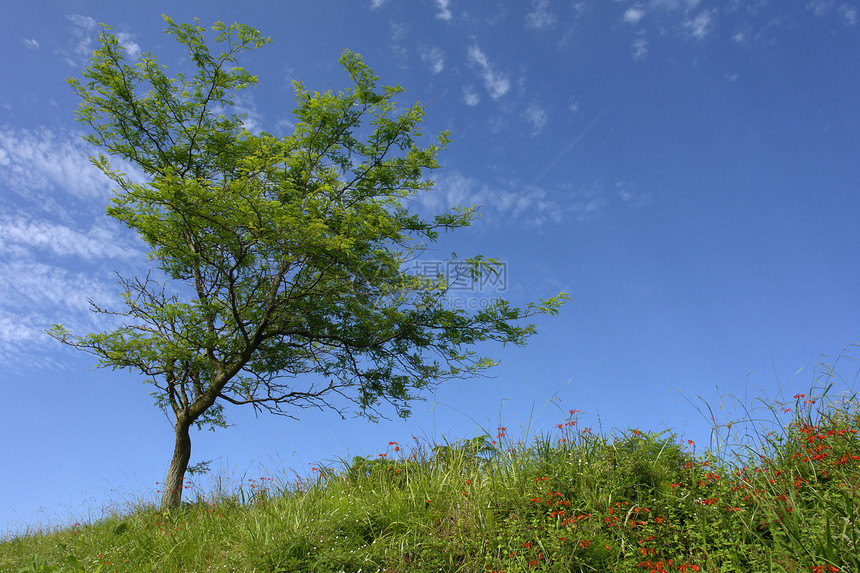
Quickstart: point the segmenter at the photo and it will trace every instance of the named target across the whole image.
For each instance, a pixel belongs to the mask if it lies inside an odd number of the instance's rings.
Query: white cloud
[[[34,39],[27,38],[23,38],[23,42],[28,49],[38,49],[40,46],[38,41]]]
[[[444,21],[450,21],[452,18],[452,13],[449,8],[450,0],[435,0],[439,10],[436,17]]]
[[[713,30],[715,9],[708,11],[703,11],[693,18],[687,20],[682,24],[687,33],[694,38],[700,40],[704,38]]]
[[[657,8],[669,10],[673,10],[682,7],[688,10],[694,10],[699,4],[701,0],[651,0],[651,6]]]
[[[62,322],[77,330],[101,328],[104,317],[93,317],[87,299],[114,307],[122,303],[112,268],[126,269],[142,265],[146,248],[133,232],[107,217],[103,212],[114,184],[89,162],[88,153],[93,150],[74,133],[47,130],[16,130],[0,128],[0,190],[6,199],[0,206],[0,312],[0,361],[32,362],[35,347],[53,343],[43,332],[54,322]],[[143,180],[142,174],[122,161],[115,161],[114,168],[130,173],[135,181]]]
[[[385,4],[387,0],[371,0],[371,8],[373,9],[377,9],[381,7]]]
[[[89,313],[91,307],[88,300],[99,301],[100,304],[119,305],[121,301],[115,281],[108,280],[106,273],[100,271],[98,277],[86,270],[75,270],[33,261],[16,260],[18,261],[0,261],[0,270],[8,280],[0,281],[0,293],[2,300],[0,311],[4,315],[17,312],[21,314],[36,317],[47,310],[62,308],[64,314],[71,310],[81,313]],[[26,309],[32,309],[33,313],[28,313]]]
[[[627,181],[620,180],[615,183],[617,195],[626,206],[633,208],[640,208],[645,206],[651,202],[651,194],[638,191],[637,184]]]
[[[68,21],[72,23],[72,32],[77,42],[72,50],[73,57],[66,57],[66,60],[69,65],[76,66],[80,65],[80,62],[89,59],[93,51],[94,36],[94,32],[97,25],[96,21],[91,17],[75,14],[66,16]]]
[[[445,67],[445,51],[435,45],[430,47],[423,47],[419,49],[419,54],[422,61],[429,66],[432,73],[435,74],[441,73]]]
[[[480,206],[479,214],[495,218],[512,218],[533,225],[540,225],[548,222],[559,223],[563,221],[566,209],[563,204],[551,198],[545,190],[532,186],[527,186],[517,191],[513,191],[489,185],[456,171],[449,170],[438,179],[435,186],[431,191],[413,196],[411,200],[417,203],[420,208],[434,214],[449,210],[456,206]],[[509,187],[516,189],[516,183],[510,182]]]
[[[463,95],[464,101],[468,106],[472,107],[476,105],[480,102],[480,98],[478,94],[473,90],[469,88],[463,88]]]
[[[816,16],[822,16],[832,9],[834,4],[833,0],[813,0],[806,3],[806,8],[813,11]]]
[[[542,29],[550,27],[554,25],[556,21],[555,16],[549,10],[549,0],[532,0],[533,12],[528,13],[525,18],[526,22],[526,27],[530,29]]]
[[[623,19],[625,22],[633,25],[637,25],[641,19],[645,16],[645,12],[643,9],[636,7],[631,7],[624,12]]]
[[[75,14],[65,16],[72,25],[72,32],[76,42],[71,54],[64,53],[66,61],[69,65],[77,67],[88,61],[92,55],[97,34],[98,23],[92,17]],[[134,35],[126,32],[113,32],[121,47],[125,49],[128,56],[134,60],[138,59],[141,53],[141,48],[134,40]]]
[[[525,111],[524,115],[526,119],[532,126],[532,135],[534,136],[540,134],[548,123],[548,114],[544,108],[535,102],[532,102]]]
[[[133,41],[134,35],[127,33],[120,32],[115,34],[121,46],[125,49],[127,53],[132,59],[137,60],[141,53],[140,45]]]
[[[87,332],[103,330],[116,321],[115,317],[93,314],[89,300],[93,301],[105,308],[120,308],[122,302],[116,282],[116,277],[99,268],[81,269],[64,268],[30,260],[0,260],[0,271],[6,280],[0,281],[0,363],[7,367],[24,364],[30,369],[35,365],[44,367],[42,349],[56,343],[44,333],[55,323],[61,323],[74,332]]]
[[[858,19],[858,8],[850,6],[846,4],[842,4],[839,9],[840,15],[847,26],[848,25],[852,26],[857,23]]]
[[[2,312],[0,316],[0,352],[5,358],[20,351],[21,347],[31,347],[34,343],[47,342],[47,337],[42,331],[49,326],[46,320],[44,323],[36,323],[32,316]],[[8,359],[0,360],[0,364],[7,366]]]
[[[590,221],[600,218],[608,206],[621,204],[629,208],[640,208],[651,202],[650,194],[640,192],[634,183],[620,181],[615,185],[614,196],[598,181],[582,186],[565,185],[556,191],[549,191],[538,186],[535,182],[524,184],[520,181],[510,180],[487,183],[454,170],[447,170],[437,181],[435,187],[428,192],[414,195],[408,200],[412,207],[428,214],[437,214],[457,206],[480,206],[479,215],[484,215],[479,224],[495,220],[504,220],[512,224],[536,226],[547,224],[560,224],[572,221]]]
[[[850,4],[845,2],[838,3],[834,0],[810,0],[805,4],[806,9],[812,11],[816,16],[821,17],[836,14],[840,17],[845,25],[852,26],[856,24],[860,15],[856,6]]]
[[[59,223],[36,219],[19,213],[15,215],[0,213],[0,250],[20,253],[37,251],[46,252],[59,257],[76,257],[90,261],[102,260],[108,258],[139,258],[143,256],[142,252],[128,245],[127,239],[120,233],[115,225],[111,226],[103,224],[95,226],[84,232]]]
[[[32,198],[45,197],[56,189],[80,199],[100,198],[105,200],[112,187],[112,182],[90,163],[89,154],[96,151],[72,134],[59,134],[44,128],[33,131],[4,129],[0,127],[0,185],[22,196]]]
[[[507,75],[497,72],[490,63],[487,57],[475,42],[468,50],[468,61],[472,64],[476,65],[480,68],[485,87],[489,93],[491,98],[495,100],[500,98],[507,94],[510,88],[510,81]]]
[[[245,93],[233,97],[234,104],[230,112],[245,116],[242,119],[242,126],[251,133],[259,135],[268,124],[262,114],[258,110],[252,95]]]
[[[646,57],[648,52],[648,41],[643,38],[637,38],[632,44],[632,54],[634,60],[638,60],[642,59]]]
[[[392,22],[391,25],[392,36],[392,40],[396,42],[401,42],[407,39],[409,35],[410,29],[407,23],[402,23]]]

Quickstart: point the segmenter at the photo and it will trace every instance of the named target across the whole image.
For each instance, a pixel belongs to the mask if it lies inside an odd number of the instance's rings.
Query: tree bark
[[[162,511],[178,507],[181,501],[185,475],[191,455],[190,423],[177,420],[175,427],[175,445],[174,452],[163,487],[161,506]]]

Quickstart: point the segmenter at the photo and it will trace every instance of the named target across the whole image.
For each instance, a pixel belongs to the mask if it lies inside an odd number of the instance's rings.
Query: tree
[[[172,78],[150,53],[130,64],[118,39],[103,25],[97,49],[81,78],[68,80],[82,100],[77,118],[92,130],[84,139],[107,152],[91,159],[118,186],[106,212],[140,234],[156,267],[145,277],[120,277],[125,303],[122,311],[93,307],[93,311],[120,317],[123,326],[107,331],[76,336],[59,324],[49,331],[57,340],[97,356],[99,366],[140,372],[156,388],[152,395],[174,424],[175,442],[161,503],[164,509],[178,506],[191,451],[190,428],[226,426],[223,404],[245,405],[294,418],[297,407],[332,408],[342,415],[352,405],[357,413],[376,420],[381,402],[390,402],[397,414],[408,417],[410,401],[439,381],[481,373],[494,362],[470,349],[476,342],[490,340],[521,345],[536,331],[534,325],[519,326],[517,321],[539,314],[556,314],[566,293],[517,309],[502,299],[473,314],[446,304],[447,278],[415,276],[403,268],[443,231],[470,225],[474,208],[455,209],[426,220],[407,211],[407,198],[434,186],[425,173],[439,167],[437,156],[449,140],[446,132],[425,148],[418,143],[424,110],[419,103],[399,112],[394,100],[401,87],[377,87],[378,79],[358,54],[345,52],[340,61],[353,82],[347,91],[310,92],[296,82],[296,128],[288,138],[248,132],[234,106],[234,95],[258,80],[237,64],[239,54],[270,42],[251,26],[214,24],[216,54],[207,44],[207,30],[198,24],[177,24],[165,16],[168,33],[187,49],[194,76],[179,73]],[[477,256],[462,262],[474,278],[497,271],[498,261]],[[142,170],[145,180],[111,168],[109,156],[121,157]]]

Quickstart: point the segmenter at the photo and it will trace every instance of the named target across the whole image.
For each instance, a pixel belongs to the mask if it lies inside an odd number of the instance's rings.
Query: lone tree
[[[247,25],[215,23],[217,54],[206,43],[206,29],[196,24],[177,24],[165,16],[168,33],[187,49],[194,74],[170,76],[150,53],[130,64],[119,41],[105,25],[90,64],[71,85],[82,100],[77,118],[93,131],[84,139],[107,152],[91,159],[118,187],[106,212],[137,232],[149,246],[158,278],[120,277],[125,303],[122,311],[93,307],[93,311],[120,317],[122,327],[81,337],[56,324],[49,333],[62,342],[96,355],[100,366],[139,372],[156,388],[152,395],[174,422],[175,444],[163,491],[162,509],[178,506],[191,452],[190,427],[225,427],[224,402],[289,416],[302,407],[332,408],[341,414],[350,407],[374,420],[383,401],[405,418],[418,392],[443,380],[480,373],[494,363],[469,348],[486,339],[523,346],[536,327],[514,323],[537,314],[556,314],[566,293],[517,309],[502,299],[472,314],[446,303],[447,277],[422,277],[404,271],[407,263],[438,237],[438,232],[470,225],[474,209],[458,208],[425,221],[405,208],[409,196],[433,188],[425,172],[438,168],[437,155],[449,140],[444,132],[427,148],[417,144],[424,109],[417,104],[398,113],[394,99],[401,87],[377,87],[378,79],[357,54],[345,52],[340,61],[352,80],[349,90],[310,92],[296,82],[296,128],[288,138],[247,131],[232,97],[258,80],[238,65],[237,56],[271,41]],[[478,256],[462,261],[475,279],[497,271],[498,262]],[[111,168],[108,156],[124,158],[145,173],[146,182]]]

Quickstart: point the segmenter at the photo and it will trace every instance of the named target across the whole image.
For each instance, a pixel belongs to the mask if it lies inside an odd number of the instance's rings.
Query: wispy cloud
[[[614,195],[599,181],[580,186],[566,185],[555,190],[548,190],[536,185],[514,180],[501,180],[491,183],[484,182],[455,170],[448,170],[438,179],[434,188],[428,192],[413,196],[409,199],[412,207],[430,214],[437,214],[457,206],[479,206],[480,224],[491,224],[503,220],[511,224],[539,227],[550,224],[561,224],[573,221],[591,221],[601,218],[608,208],[621,205],[631,208],[642,208],[650,202],[650,195],[639,192],[634,184],[622,180],[616,186]]]
[[[436,3],[439,10],[437,13],[436,17],[444,21],[450,21],[453,16],[451,11],[449,7],[450,5],[450,0],[435,0]]]
[[[539,30],[551,27],[556,23],[556,17],[549,9],[549,0],[532,0],[533,11],[529,13],[525,16],[526,28],[533,29]]]
[[[0,261],[0,269],[9,280],[0,281],[0,294],[2,298],[0,305],[0,314],[5,315],[14,314],[33,317],[35,322],[39,322],[38,317],[62,309],[59,313],[75,320],[81,320],[81,316],[71,317],[69,311],[88,315],[91,309],[90,300],[103,304],[119,305],[121,301],[115,280],[110,280],[107,273],[84,267],[80,269],[66,268],[34,261],[22,261]],[[47,321],[42,327],[50,326]]]
[[[50,343],[44,332],[54,321],[87,328],[97,328],[97,321],[89,310],[88,298],[113,306],[121,303],[113,270],[143,266],[145,247],[131,231],[106,217],[103,211],[114,184],[88,161],[90,150],[75,133],[44,129],[31,130],[14,130],[0,128],[0,190],[6,199],[0,206],[0,311],[0,363],[10,360],[29,360],[35,346]],[[124,162],[116,161],[114,167],[130,173],[135,180],[143,180],[142,174]]]
[[[540,134],[548,123],[549,117],[545,109],[536,102],[532,102],[527,108],[524,113],[526,119],[532,128],[532,135],[535,136]]]
[[[529,225],[540,225],[546,223],[561,223],[566,215],[566,210],[562,202],[554,199],[543,189],[531,186],[521,190],[509,190],[516,189],[515,183],[510,182],[507,189],[499,185],[491,185],[453,170],[449,170],[439,178],[433,190],[413,197],[410,201],[417,202],[421,209],[434,214],[449,210],[457,206],[480,206],[480,212],[485,219],[510,218]]]
[[[817,16],[823,16],[834,8],[835,1],[831,0],[811,0],[806,3],[806,9],[811,11]]]
[[[480,48],[476,42],[468,50],[468,63],[475,65],[480,69],[484,84],[492,99],[496,100],[507,94],[510,88],[510,81],[507,75],[496,71],[489,61],[486,55]]]
[[[432,73],[435,74],[441,73],[445,67],[445,58],[446,58],[444,50],[436,46],[427,46],[419,48],[419,55],[422,61],[423,62],[428,65]]]
[[[47,264],[33,260],[0,260],[0,272],[5,278],[0,284],[0,364],[7,368],[25,364],[31,370],[34,365],[44,366],[41,353],[45,347],[56,343],[44,333],[52,324],[61,323],[75,332],[99,331],[116,320],[102,315],[97,315],[91,312],[90,300],[106,307],[119,308],[122,303],[115,280],[105,269],[92,266],[77,269]]]
[[[0,127],[0,185],[21,196],[36,199],[48,199],[56,189],[80,199],[100,198],[105,200],[112,187],[111,182],[89,162],[89,153],[95,150],[85,145],[75,134],[55,132],[44,128],[33,130],[14,130]]]
[[[633,25],[637,25],[641,19],[645,16],[645,11],[638,7],[631,7],[626,10],[623,16],[624,23],[625,22]]]
[[[685,20],[683,24],[684,30],[692,37],[698,40],[704,39],[711,31],[714,25],[714,19],[715,10],[711,10],[701,12],[693,18]]]
[[[91,17],[75,14],[71,14],[66,17],[72,26],[72,33],[76,42],[72,50],[72,54],[78,58],[88,59],[92,53],[94,41],[94,32],[98,23]],[[78,60],[67,56],[66,61],[71,65],[78,65]]]
[[[385,4],[387,0],[371,0],[371,9],[376,9],[380,8]]]
[[[72,66],[78,67],[89,60],[92,55],[97,34],[98,23],[92,17],[75,14],[65,16],[72,26],[72,32],[75,43],[70,53],[62,52],[67,63]],[[141,48],[134,40],[135,35],[125,32],[113,32],[120,44],[125,50],[131,59],[135,60],[141,55]]]
[[[25,46],[29,49],[39,49],[40,45],[38,41],[34,39],[28,38],[23,38],[23,42]]]
[[[701,0],[651,0],[650,4],[652,7],[669,10],[672,10],[680,8],[684,8],[688,10],[694,10],[699,4]]]
[[[468,106],[472,107],[477,105],[480,101],[480,97],[475,91],[470,88],[463,87],[463,97],[464,101]]]
[[[639,60],[643,59],[647,56],[648,52],[648,43],[647,39],[643,38],[639,38],[634,40],[632,44],[632,55],[634,60]]]
[[[120,32],[115,34],[121,46],[125,49],[127,53],[133,60],[137,60],[141,53],[141,48],[134,40],[134,35],[124,32]]]
[[[650,193],[640,192],[637,185],[631,181],[620,180],[615,183],[616,193],[623,204],[631,208],[640,208],[649,204],[652,200]]]
[[[20,213],[13,214],[0,212],[0,250],[10,253],[42,252],[58,257],[75,257],[90,261],[98,261],[110,258],[129,259],[143,256],[142,251],[131,246],[125,233],[121,232],[116,225],[101,223],[92,226],[85,231],[73,228],[64,224],[36,218]]]
[[[252,95],[247,93],[235,95],[233,98],[234,104],[230,111],[238,115],[242,116],[242,126],[251,133],[256,134],[260,134],[268,124],[264,117],[259,111]],[[274,131],[271,128],[267,131]]]
[[[818,17],[826,16],[834,14],[838,16],[846,26],[852,26],[856,24],[860,15],[856,6],[852,4],[844,2],[837,2],[834,0],[811,0],[806,3],[806,9],[811,11]]]

